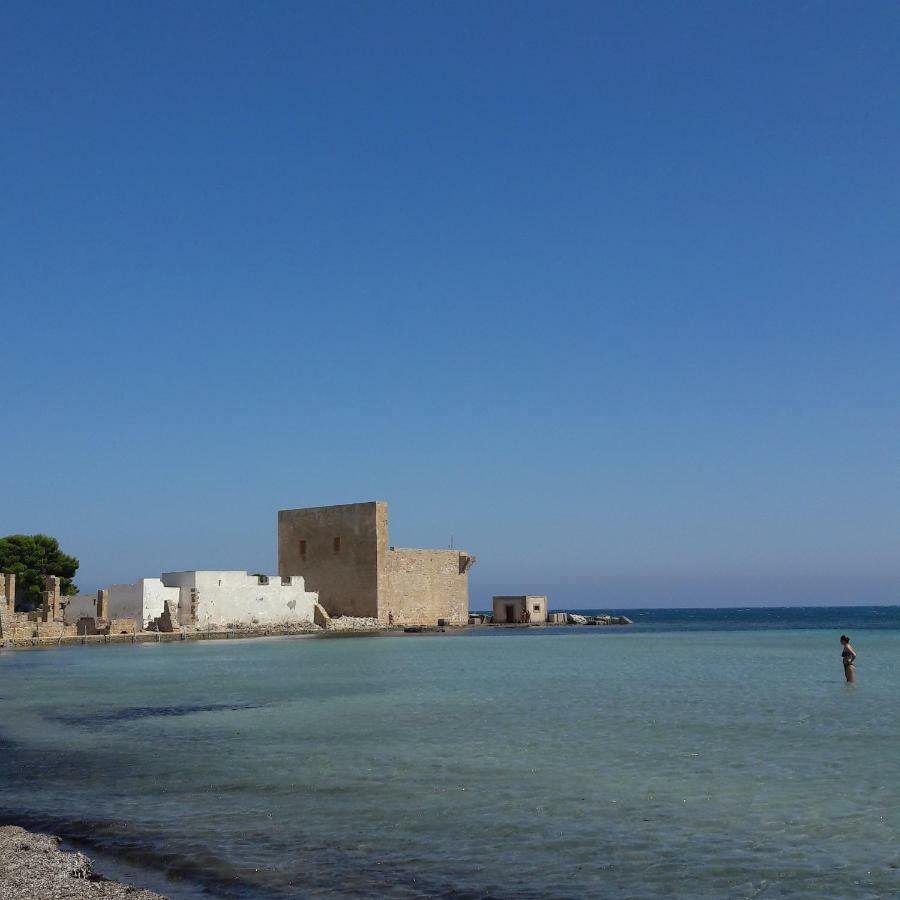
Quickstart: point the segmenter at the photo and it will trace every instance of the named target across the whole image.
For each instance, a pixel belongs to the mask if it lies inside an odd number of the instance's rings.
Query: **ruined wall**
[[[26,620],[19,614],[15,619],[8,623],[8,628],[4,630],[4,639],[11,640],[25,640],[36,636],[37,623]]]
[[[167,599],[176,604],[180,595],[177,590],[166,586],[160,578],[143,578],[132,584],[111,585],[108,591],[107,615],[103,618],[135,619],[139,624],[139,628],[145,627],[155,618],[162,614],[165,601]],[[73,621],[77,621],[77,616]]]
[[[61,622],[49,621],[51,622],[38,622],[33,625],[34,631],[34,636],[41,638],[49,638],[72,637],[77,636],[77,629],[75,625],[68,626]]]
[[[2,585],[0,589],[5,594],[8,612],[12,616],[15,612],[16,586],[16,574],[7,573],[2,576]]]
[[[62,598],[61,589],[61,579],[59,576],[45,575],[44,580],[44,589],[41,593],[42,603],[42,617],[44,622],[48,622],[62,621],[62,609],[61,602]]]
[[[141,630],[140,620],[128,617],[118,617],[110,619],[109,624],[102,629],[101,633],[112,635],[127,634],[132,634]],[[77,626],[72,627],[77,628]]]
[[[468,570],[471,564],[469,555],[458,551],[406,549],[392,549],[387,552],[387,587],[380,604],[380,618],[386,622],[392,612],[394,624],[434,625],[442,618],[450,624],[466,624],[468,620]]]
[[[0,647],[6,641],[10,640],[9,629],[10,623],[13,618],[13,614],[9,613],[6,600],[6,595],[2,593],[3,589],[2,579],[0,579]]]
[[[141,583],[137,582],[132,584],[119,584],[111,585],[108,589],[108,618],[128,618],[143,621],[143,593]]]
[[[62,601],[63,609],[63,622],[68,625],[76,624],[80,618],[87,617],[96,617],[96,597],[83,594],[77,594],[77,595],[65,597]]]
[[[316,593],[306,591],[304,579],[298,576],[255,576],[243,571],[198,571],[194,572],[164,573],[161,580],[170,590],[179,592],[178,617],[181,624],[191,624],[204,628],[212,625],[225,626],[230,624],[265,625],[313,622]]]
[[[307,589],[318,593],[320,603],[332,617],[341,615],[375,617],[378,613],[379,571],[379,549],[387,550],[387,505],[380,502],[363,503],[278,511],[278,547],[279,575],[299,575],[305,579]]]

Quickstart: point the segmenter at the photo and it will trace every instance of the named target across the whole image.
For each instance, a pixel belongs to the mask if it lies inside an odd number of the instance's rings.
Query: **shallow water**
[[[900,630],[851,631],[859,657],[859,684],[845,685],[834,630],[658,631],[646,628],[494,631],[454,636],[381,637],[340,640],[295,639],[77,648],[0,655],[0,750],[3,760],[0,817],[89,840],[97,847],[169,871],[193,898],[197,884],[220,897],[756,897],[889,897],[900,893]]]

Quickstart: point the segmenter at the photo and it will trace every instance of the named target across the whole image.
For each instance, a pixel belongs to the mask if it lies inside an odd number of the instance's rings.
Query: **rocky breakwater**
[[[567,623],[572,624],[601,626],[614,625],[630,625],[634,623],[627,616],[598,615],[586,616],[578,614],[567,613]]]
[[[316,633],[321,630],[319,626],[311,622],[284,622],[267,624],[239,622],[233,622],[223,626],[210,626],[214,629],[219,629],[231,632],[238,636],[253,636],[268,635],[279,636]],[[202,627],[195,630],[203,631]]]
[[[381,630],[386,627],[377,619],[373,617],[359,617],[341,616],[330,618],[327,626],[327,630],[336,632],[341,631],[366,631]]]
[[[106,879],[93,872],[91,859],[79,852],[65,852],[59,849],[59,839],[48,835],[32,833],[16,826],[1,826],[0,831],[0,896],[6,900],[120,900],[165,900],[160,895]]]

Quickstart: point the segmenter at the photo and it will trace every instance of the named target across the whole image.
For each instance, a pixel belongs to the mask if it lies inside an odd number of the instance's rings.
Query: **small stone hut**
[[[493,603],[493,624],[501,624],[544,623],[548,620],[548,601],[546,595],[497,595],[492,597]]]

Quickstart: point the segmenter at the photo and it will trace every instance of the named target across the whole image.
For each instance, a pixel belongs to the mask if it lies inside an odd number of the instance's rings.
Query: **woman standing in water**
[[[843,635],[839,638],[842,645],[842,660],[844,668],[845,677],[848,683],[855,683],[855,660],[857,655],[851,646],[849,636]]]

